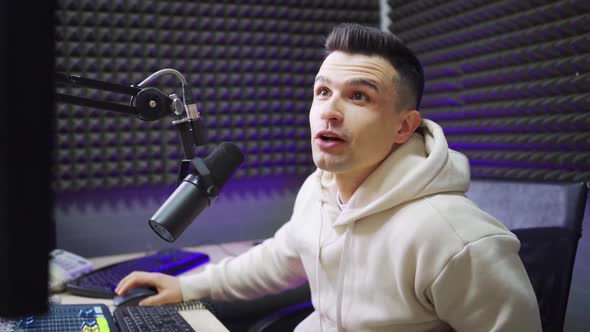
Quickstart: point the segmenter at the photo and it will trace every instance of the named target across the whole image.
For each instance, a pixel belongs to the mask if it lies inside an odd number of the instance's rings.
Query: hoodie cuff
[[[206,270],[199,273],[182,276],[179,276],[180,285],[183,301],[185,302],[196,299],[200,299],[205,297],[209,297],[211,292],[211,288],[208,275],[208,271]]]

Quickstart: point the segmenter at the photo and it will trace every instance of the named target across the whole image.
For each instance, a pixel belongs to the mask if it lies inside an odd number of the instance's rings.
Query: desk
[[[218,262],[222,259],[229,256],[236,256],[252,247],[253,242],[249,241],[238,242],[183,248],[186,250],[203,252],[209,255],[211,262]],[[191,311],[190,317],[182,315],[191,325],[196,331],[229,331],[208,310]],[[100,303],[105,304],[113,311],[115,308],[112,299],[91,298],[78,296],[67,293],[60,293],[61,303],[66,304],[79,304]],[[147,253],[140,253],[116,255],[91,258],[90,259],[94,264],[96,269],[114,263],[143,256]],[[202,265],[191,270],[185,272],[182,274],[191,274],[201,270],[205,267]]]

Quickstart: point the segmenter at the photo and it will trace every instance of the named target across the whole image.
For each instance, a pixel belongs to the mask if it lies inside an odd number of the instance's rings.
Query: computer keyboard
[[[142,307],[138,306],[121,307],[117,308],[114,312],[115,319],[119,328],[120,332],[154,331],[155,332],[189,332],[194,330],[184,319],[173,306],[146,306]]]
[[[123,262],[112,264],[83,275],[68,282],[66,286],[70,293],[86,297],[103,298],[111,299],[116,295],[114,289],[122,278],[134,271],[158,272],[170,275],[177,275],[183,272],[203,264],[209,261],[209,257],[205,254],[200,252],[192,252],[175,249],[165,249],[151,255],[129,260]]]

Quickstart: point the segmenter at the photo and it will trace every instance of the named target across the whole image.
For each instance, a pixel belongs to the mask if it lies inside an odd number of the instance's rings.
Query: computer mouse
[[[137,306],[140,301],[145,298],[154,295],[158,293],[155,288],[145,287],[136,287],[127,291],[127,293],[123,295],[117,295],[113,298],[113,302],[115,306]]]

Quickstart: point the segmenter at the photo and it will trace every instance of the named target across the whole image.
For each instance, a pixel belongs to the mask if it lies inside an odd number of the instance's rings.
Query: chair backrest
[[[566,311],[575,256],[579,239],[582,233],[582,225],[588,190],[586,183],[565,183],[474,179],[466,195],[481,208],[494,216],[508,227],[521,240],[521,249],[519,253],[535,291],[539,305],[543,327],[543,331],[563,331],[564,320]]]

